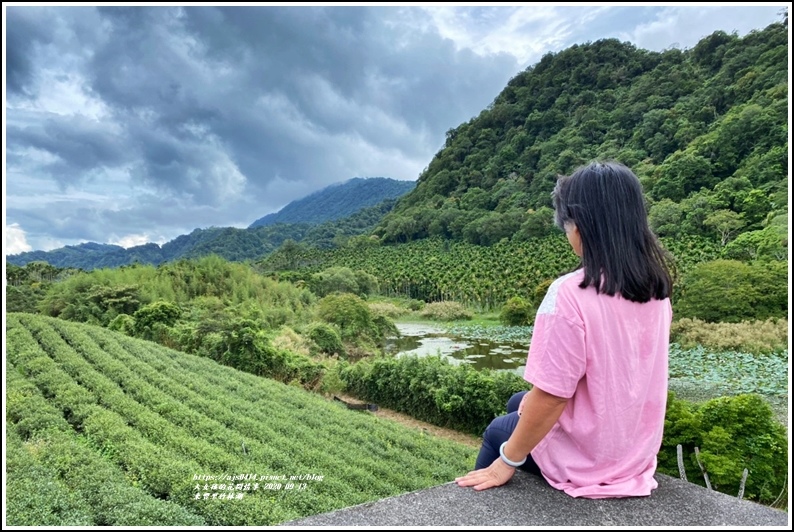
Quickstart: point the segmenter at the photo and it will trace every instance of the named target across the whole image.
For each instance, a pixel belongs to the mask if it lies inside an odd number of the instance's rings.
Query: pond
[[[454,364],[470,364],[476,369],[488,369],[510,371],[523,376],[528,350],[529,342],[513,342],[506,340],[502,341],[478,338],[468,338],[448,333],[443,327],[431,324],[395,323],[402,336],[398,338],[388,338],[385,349],[387,353],[392,353],[399,357],[408,355],[425,356],[439,354]]]

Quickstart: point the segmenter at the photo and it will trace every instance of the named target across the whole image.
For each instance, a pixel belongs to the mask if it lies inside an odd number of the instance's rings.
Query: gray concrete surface
[[[457,486],[454,482],[381,500],[285,523],[279,526],[315,527],[320,526],[545,526],[683,526],[776,527],[791,529],[788,513],[717,492],[665,475],[657,474],[658,488],[648,497],[594,500],[573,498],[551,487],[540,478],[519,470],[511,481],[504,486],[479,492]]]

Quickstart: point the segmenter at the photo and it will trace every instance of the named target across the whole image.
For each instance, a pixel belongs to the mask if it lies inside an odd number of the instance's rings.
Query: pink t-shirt
[[[547,393],[570,399],[557,422],[531,453],[544,476],[552,486],[574,497],[601,498],[649,495],[657,486],[654,475],[663,432],[667,394],[669,336],[672,312],[669,299],[635,303],[618,296],[597,295],[594,287],[579,288],[585,272],[580,269],[556,280],[550,287],[537,313],[524,378]]]

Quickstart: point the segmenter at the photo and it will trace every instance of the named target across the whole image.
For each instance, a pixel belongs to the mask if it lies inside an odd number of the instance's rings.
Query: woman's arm
[[[521,415],[514,431],[504,447],[504,455],[512,461],[520,461],[530,453],[556,423],[569,400],[545,392],[536,386],[526,394]],[[471,472],[464,476],[456,479],[457,484],[462,487],[473,486],[475,490],[481,490],[499,486],[505,483],[513,476],[515,468],[507,465],[501,458],[497,458],[489,467]]]

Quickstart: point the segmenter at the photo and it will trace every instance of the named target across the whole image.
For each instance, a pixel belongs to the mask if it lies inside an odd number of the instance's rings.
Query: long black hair
[[[597,291],[611,296],[618,292],[628,300],[644,303],[652,299],[665,299],[671,295],[672,281],[669,269],[670,257],[661,246],[650,228],[641,184],[635,174],[621,163],[610,161],[593,163],[579,168],[572,174],[559,179],[552,194],[555,211],[555,223],[563,230],[566,223],[574,223],[578,229],[582,240],[582,263],[584,267],[584,279],[579,287],[594,286]]]

